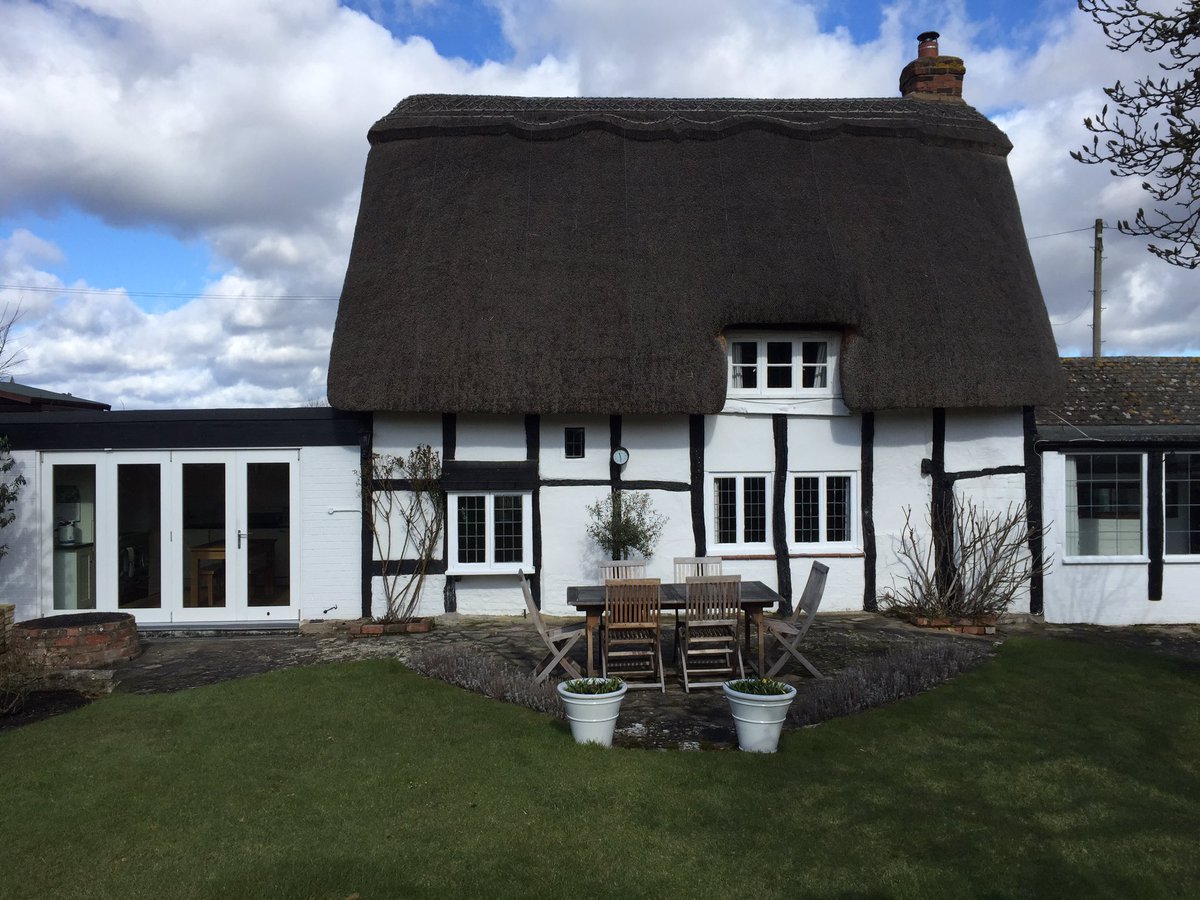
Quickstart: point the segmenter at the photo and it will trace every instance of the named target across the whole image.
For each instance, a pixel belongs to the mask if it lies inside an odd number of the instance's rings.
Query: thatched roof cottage
[[[994,503],[1025,500],[1033,405],[1055,402],[1063,380],[1006,161],[1011,144],[998,128],[961,99],[963,61],[938,54],[936,35],[926,34],[895,99],[789,100],[416,96],[405,99],[371,128],[362,200],[333,342],[327,391],[335,408],[374,412],[374,451],[400,453],[425,442],[441,452],[449,481],[448,526],[423,609],[519,613],[516,570],[532,571],[540,603],[566,613],[565,587],[594,581],[600,551],[585,535],[587,504],[618,489],[645,489],[669,522],[649,572],[670,581],[673,556],[720,556],[726,569],[767,583],[787,600],[815,557],[829,563],[828,608],[869,608],[897,573],[892,545],[905,511],[979,499]],[[517,519],[501,528],[494,516],[500,506]]]

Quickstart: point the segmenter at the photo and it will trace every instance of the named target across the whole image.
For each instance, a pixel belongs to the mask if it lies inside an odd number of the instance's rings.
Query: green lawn
[[[779,754],[673,753],[576,747],[564,724],[417,677],[392,662],[366,662],[286,671],[173,695],[112,697],[74,713],[0,735],[0,895],[27,897],[180,897],[617,896],[1200,896],[1200,667],[1141,653],[1061,641],[1013,639],[986,666],[930,693],[881,710],[786,734]]]

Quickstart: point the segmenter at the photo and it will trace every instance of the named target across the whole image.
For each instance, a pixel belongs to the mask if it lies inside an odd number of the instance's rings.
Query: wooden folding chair
[[[559,666],[572,678],[582,678],[582,672],[567,655],[577,642],[586,634],[586,623],[575,623],[553,628],[546,625],[532,595],[529,582],[521,569],[519,575],[526,606],[538,632],[550,651],[534,668],[535,681],[539,683],[545,681]]]
[[[767,651],[768,665],[767,677],[773,677],[780,671],[790,658],[795,658],[815,679],[823,676],[800,652],[798,648],[815,617],[822,598],[829,567],[820,562],[814,561],[805,588],[790,617],[786,618],[768,618],[763,620],[768,648],[772,639],[777,642],[781,649],[780,655],[773,663],[769,662],[771,652]]]
[[[609,579],[605,585],[604,628],[602,632],[602,672],[607,678],[612,668],[612,674],[625,678],[629,675],[649,675],[654,681],[642,684],[629,683],[629,687],[656,687],[665,692],[660,637],[661,599],[659,579]]]
[[[686,577],[687,595],[683,619],[677,634],[682,677],[685,691],[689,692],[694,687],[719,687],[725,679],[713,681],[694,681],[694,676],[731,675],[736,671],[741,678],[745,675],[738,636],[741,584],[741,575],[711,575]]]
[[[646,579],[646,560],[615,560],[599,563],[599,584],[606,584],[609,580],[632,579]]]

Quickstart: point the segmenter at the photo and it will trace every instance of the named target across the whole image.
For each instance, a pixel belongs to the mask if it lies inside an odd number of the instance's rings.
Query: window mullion
[[[824,472],[817,476],[818,541],[822,543],[828,543],[829,539],[828,534],[827,514],[828,510],[827,476]]]
[[[485,500],[484,520],[485,566],[492,567],[495,563],[495,552],[494,548],[495,534],[494,522],[495,508],[495,494],[488,492],[484,494]]]

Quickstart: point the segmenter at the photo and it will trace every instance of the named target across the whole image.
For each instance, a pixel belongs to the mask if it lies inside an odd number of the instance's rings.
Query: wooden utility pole
[[[1094,244],[1094,277],[1093,300],[1093,357],[1098,358],[1102,356],[1101,319],[1103,232],[1103,219],[1097,218],[1094,224],[1095,229]]]

